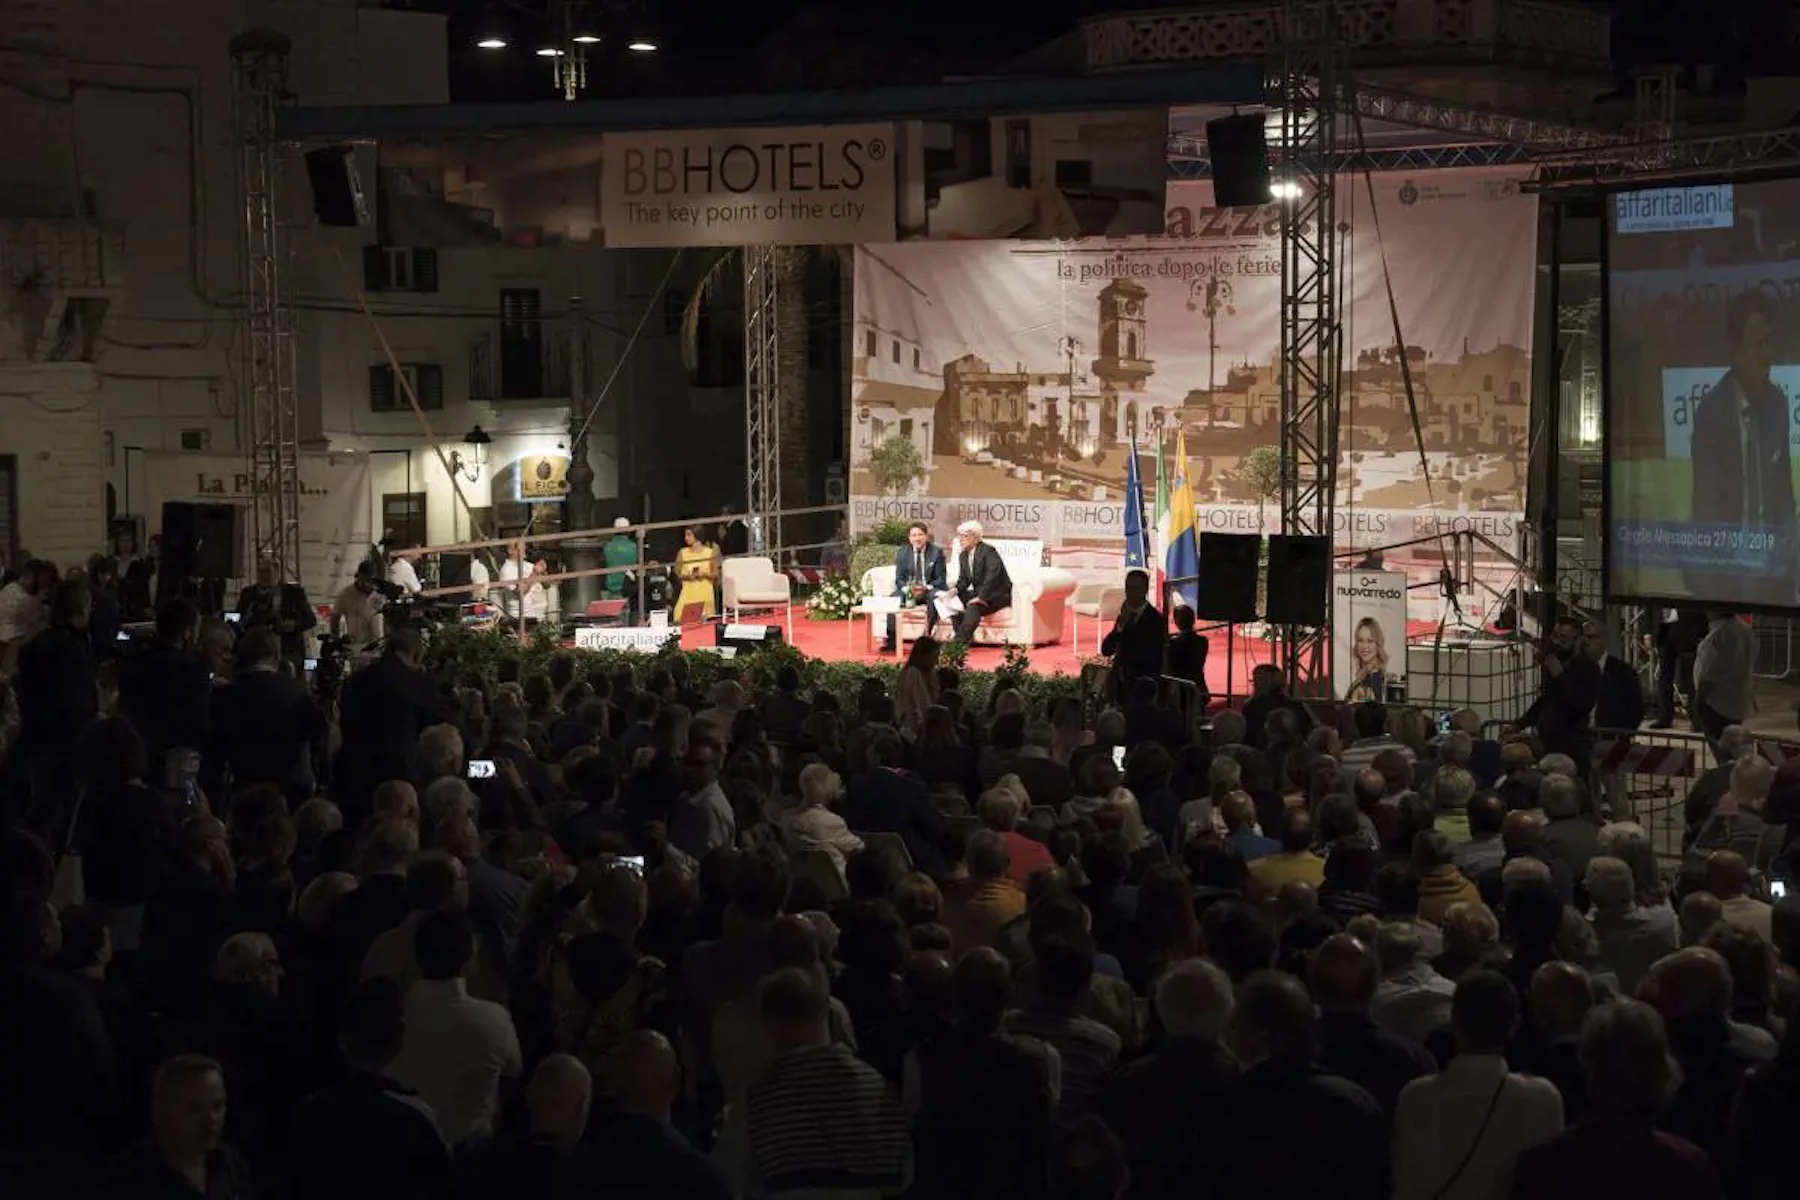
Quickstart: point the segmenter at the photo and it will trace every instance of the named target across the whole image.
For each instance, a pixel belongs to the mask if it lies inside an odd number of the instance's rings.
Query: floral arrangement
[[[833,574],[825,577],[816,587],[805,603],[809,619],[835,621],[849,619],[852,610],[862,601],[861,589],[846,575]]]

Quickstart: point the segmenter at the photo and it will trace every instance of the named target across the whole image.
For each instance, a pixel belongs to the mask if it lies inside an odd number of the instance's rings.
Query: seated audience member
[[[1389,922],[1382,925],[1373,945],[1381,974],[1369,1012],[1377,1025],[1420,1046],[1449,1027],[1455,983],[1438,972],[1426,955],[1415,923]]]
[[[1509,1195],[1519,1153],[1555,1137],[1563,1128],[1562,1100],[1554,1085],[1543,1079],[1509,1073],[1505,1050],[1520,1023],[1519,996],[1508,979],[1494,972],[1472,971],[1458,981],[1451,1011],[1457,1054],[1440,1073],[1411,1083],[1401,1095],[1396,1116],[1393,1163],[1396,1200],[1430,1200],[1441,1197],[1503,1197]]]
[[[1309,975],[1312,993],[1319,1009],[1320,1066],[1362,1087],[1380,1106],[1390,1121],[1402,1090],[1413,1080],[1431,1073],[1437,1065],[1420,1043],[1387,1030],[1370,1016],[1377,994],[1378,966],[1375,954],[1347,933],[1329,937],[1311,956]]]
[[[1578,1057],[1585,1079],[1587,1112],[1581,1124],[1519,1153],[1513,1172],[1510,1194],[1515,1200],[1590,1200],[1597,1195],[1616,1194],[1640,1200],[1717,1200],[1722,1195],[1717,1174],[1702,1149],[1657,1127],[1674,1098],[1681,1072],[1670,1051],[1662,1020],[1650,1005],[1626,998],[1595,1009],[1582,1026]]]
[[[1304,883],[1316,889],[1324,882],[1324,860],[1313,853],[1314,834],[1312,820],[1304,810],[1296,809],[1288,811],[1280,836],[1281,851],[1260,857],[1250,864],[1251,875],[1263,896],[1272,896],[1286,884],[1292,882]]]

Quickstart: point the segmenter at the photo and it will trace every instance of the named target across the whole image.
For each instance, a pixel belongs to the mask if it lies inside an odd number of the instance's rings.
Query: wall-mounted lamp
[[[477,483],[483,469],[487,464],[489,448],[493,440],[479,425],[475,425],[463,438],[464,451],[452,450],[449,457],[452,472],[460,473],[471,483]]]

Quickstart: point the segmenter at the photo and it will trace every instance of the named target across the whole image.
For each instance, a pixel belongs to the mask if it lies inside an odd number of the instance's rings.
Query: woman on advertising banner
[[[1364,617],[1355,624],[1351,652],[1351,681],[1346,688],[1343,699],[1347,702],[1385,701],[1388,660],[1383,629],[1375,617]]]

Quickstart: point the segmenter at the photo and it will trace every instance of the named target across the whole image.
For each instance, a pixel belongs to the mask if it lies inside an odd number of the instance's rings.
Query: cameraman
[[[1547,640],[1539,647],[1538,656],[1542,679],[1540,695],[1521,718],[1521,725],[1535,727],[1546,754],[1564,754],[1584,766],[1592,761],[1592,714],[1600,698],[1601,672],[1593,658],[1581,652],[1581,623],[1572,616],[1558,617]]]
[[[257,628],[268,629],[279,638],[282,659],[298,672],[305,657],[305,635],[317,624],[317,616],[300,585],[282,582],[276,562],[266,558],[259,561],[255,584],[242,590],[237,603],[241,635]]]

